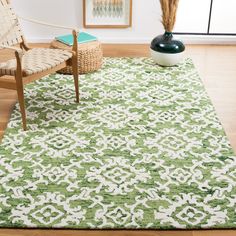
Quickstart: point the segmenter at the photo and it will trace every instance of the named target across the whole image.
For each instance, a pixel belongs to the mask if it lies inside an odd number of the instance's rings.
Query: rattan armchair
[[[22,119],[23,129],[27,130],[26,120],[26,116],[24,96],[24,85],[41,78],[46,75],[53,73],[69,65],[71,65],[73,69],[73,75],[75,87],[76,101],[79,102],[79,85],[78,62],[77,48],[78,48],[77,34],[78,30],[72,29],[72,32],[75,40],[71,51],[67,50],[43,48],[31,48],[27,45],[20,27],[18,17],[14,12],[8,0],[0,0],[0,48],[6,48],[15,51],[15,58],[2,63],[0,63],[0,88],[12,89],[17,91]],[[23,20],[28,20],[32,22],[49,26],[63,28],[71,29],[67,27],[54,25],[30,19],[23,18]],[[10,75],[13,79],[8,79]]]

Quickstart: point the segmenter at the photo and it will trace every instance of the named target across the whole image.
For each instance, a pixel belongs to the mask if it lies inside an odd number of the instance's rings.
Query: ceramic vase
[[[185,49],[185,48],[184,44],[180,41],[173,38],[173,34],[170,32],[166,32],[162,35],[160,35],[156,37],[152,40],[150,48],[151,56],[156,63],[162,66],[172,66],[176,65],[182,61]]]

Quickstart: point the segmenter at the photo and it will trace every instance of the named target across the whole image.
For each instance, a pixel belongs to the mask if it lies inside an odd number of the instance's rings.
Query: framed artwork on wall
[[[132,0],[83,0],[83,23],[85,28],[127,28],[132,26]]]

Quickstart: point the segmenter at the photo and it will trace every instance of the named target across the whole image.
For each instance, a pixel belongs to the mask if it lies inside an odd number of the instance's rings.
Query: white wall
[[[163,33],[163,28],[161,22],[161,10],[159,0],[133,0],[133,23],[132,28],[122,29],[86,29],[86,31],[96,35],[102,42],[113,43],[149,43],[157,35]],[[72,26],[82,29],[83,22],[82,21],[83,16],[82,11],[82,0],[11,0],[12,6],[20,16],[33,18],[39,20],[61,25]],[[30,42],[50,42],[56,35],[67,34],[68,31],[36,25],[37,24],[27,23],[22,21],[22,25],[26,38]],[[236,37],[217,36],[219,37],[211,36],[175,36],[182,39],[183,39],[185,43],[236,43]],[[179,29],[186,31],[193,26],[194,21],[189,21],[188,12],[185,8],[180,5],[181,18],[177,14],[176,31]],[[186,29],[180,24],[181,20],[186,24]],[[184,4],[187,0],[182,0],[179,4]],[[194,7],[190,7],[196,11],[198,10]],[[202,10],[197,11],[201,14]],[[195,20],[196,24],[200,22]],[[185,9],[182,12],[181,9]]]
[[[111,42],[130,43],[134,42],[139,43],[144,43],[149,42],[155,36],[162,33],[163,29],[160,20],[161,17],[159,1],[157,0],[133,0],[133,24],[132,28],[122,29],[86,29],[86,32],[90,32],[97,36],[101,40],[105,42]],[[82,0],[10,0],[14,9],[19,15],[53,23],[69,26],[75,26],[81,29],[83,24],[82,19]],[[55,35],[67,33],[69,31],[57,30],[53,28],[43,27],[30,23],[26,23],[22,21],[22,25],[26,38],[30,41],[50,41]]]

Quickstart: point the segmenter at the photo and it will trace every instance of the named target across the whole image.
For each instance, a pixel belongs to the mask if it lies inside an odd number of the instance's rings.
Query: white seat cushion
[[[26,76],[41,72],[52,68],[58,65],[72,57],[72,53],[68,51],[59,49],[50,49],[40,48],[37,48],[26,51],[22,58],[22,63],[23,75]],[[1,63],[0,64],[0,75],[13,75],[14,77],[16,70],[16,59],[12,59],[5,62]]]

